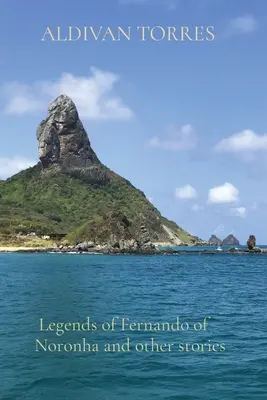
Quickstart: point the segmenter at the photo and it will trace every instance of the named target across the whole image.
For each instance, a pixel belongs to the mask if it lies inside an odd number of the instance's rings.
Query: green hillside
[[[162,217],[159,211],[148,201],[143,192],[135,188],[131,183],[107,168],[99,159],[92,148],[90,141],[81,121],[76,107],[72,100],[66,95],[61,95],[49,105],[47,118],[41,122],[37,129],[37,137],[40,162],[34,167],[21,172],[5,181],[0,181],[0,235],[5,235],[4,242],[8,244],[10,236],[35,234],[39,237],[44,235],[53,238],[67,238],[69,242],[76,244],[82,241],[93,241],[98,244],[122,241],[134,241],[137,246],[151,247],[151,242],[166,242],[176,244],[198,242],[198,238],[193,237],[174,223]],[[125,242],[120,244],[125,247]]]
[[[100,238],[106,239],[108,235],[114,231],[114,225],[109,232],[106,228],[105,216],[117,216],[119,212],[131,221],[132,235],[137,237],[141,225],[145,224],[152,241],[167,241],[171,239],[166,233],[166,227],[172,231],[175,236],[184,242],[190,243],[196,239],[177,226],[174,222],[169,221],[161,216],[160,212],[148,201],[143,193],[135,188],[128,182],[102,165],[98,167],[98,170],[109,177],[109,181],[92,181],[90,175],[70,171],[66,172],[53,168],[43,171],[41,165],[39,164],[34,167],[26,170],[5,181],[0,181],[0,234],[13,234],[34,232],[40,235],[50,235],[61,234],[68,235],[76,242],[86,239],[85,231],[88,239],[95,239],[89,236],[94,232]]]

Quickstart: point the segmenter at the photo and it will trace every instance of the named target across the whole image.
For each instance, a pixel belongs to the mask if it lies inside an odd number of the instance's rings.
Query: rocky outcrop
[[[152,244],[149,233],[146,226],[144,224],[140,226],[139,243],[139,247],[144,250],[150,250],[155,249],[155,246]]]
[[[34,231],[40,237],[48,236],[54,240],[58,237],[69,244],[62,243],[64,250],[68,249],[68,245],[81,252],[89,248],[94,249],[91,244],[88,248],[88,242],[93,240],[93,245],[124,251],[128,249],[148,251],[154,248],[153,243],[184,244],[198,244],[203,242],[196,237],[191,235],[174,222],[164,218],[161,214],[146,197],[144,193],[136,188],[131,183],[102,164],[93,150],[86,132],[79,117],[75,104],[68,96],[61,95],[50,104],[46,119],[42,121],[37,130],[37,134],[40,162],[32,168],[22,171],[4,182],[0,182],[0,217],[0,233],[9,233],[15,235],[22,230],[27,234]],[[12,224],[6,216],[12,214]]]
[[[90,249],[94,248],[98,250],[107,250],[111,252],[146,252],[152,251],[156,248],[152,242],[150,235],[145,223],[136,226],[126,215],[119,211],[113,211],[101,216],[96,216],[96,218],[86,223],[82,228],[82,230],[78,229],[78,236],[69,238],[71,243],[76,243],[75,249],[84,252],[90,251]],[[88,243],[88,238],[91,239]]]
[[[228,245],[232,245],[239,246],[240,244],[239,240],[232,234],[228,235],[222,242],[223,247],[224,246]]]
[[[217,236],[213,234],[212,236],[211,234],[210,240],[209,238],[208,244],[212,246],[221,246],[222,244],[222,240],[217,237]]]
[[[47,118],[41,122],[37,130],[37,137],[39,144],[39,157],[43,167],[46,168],[54,164],[70,168],[87,168],[101,163],[92,149],[86,132],[80,119],[75,105],[71,99],[66,95],[62,95],[57,98],[49,105]]]
[[[247,246],[249,250],[253,250],[256,246],[256,237],[254,235],[250,235],[247,241]]]

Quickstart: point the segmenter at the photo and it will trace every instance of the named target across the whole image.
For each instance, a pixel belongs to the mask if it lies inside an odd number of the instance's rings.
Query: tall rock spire
[[[86,132],[80,119],[74,102],[67,95],[60,95],[49,105],[47,118],[41,122],[37,130],[37,137],[39,144],[39,157],[43,167],[46,168],[54,164],[64,167],[73,168],[84,168],[89,167],[95,164],[101,164],[93,150]]]

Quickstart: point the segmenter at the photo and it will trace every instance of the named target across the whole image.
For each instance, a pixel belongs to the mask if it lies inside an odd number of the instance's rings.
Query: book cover
[[[262,0],[98,0],[84,1],[56,0],[36,1],[2,0],[0,18],[1,47],[0,78],[0,400],[265,400],[267,396],[267,300],[266,179],[267,140],[265,115],[266,87],[265,29],[267,18],[267,4]]]

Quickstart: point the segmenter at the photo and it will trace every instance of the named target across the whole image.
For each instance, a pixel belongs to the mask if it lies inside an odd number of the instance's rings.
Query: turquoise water
[[[140,399],[183,400],[263,400],[267,398],[267,257],[259,255],[227,255],[135,256],[27,254],[1,254],[0,259],[1,293],[0,302],[0,378],[0,400],[73,400],[136,400]],[[132,321],[175,321],[179,315],[181,323],[187,321],[190,327],[188,331],[159,331],[155,332],[141,331],[122,332],[118,329],[113,331],[100,330],[84,332],[70,331],[59,337],[53,332],[40,332],[40,317],[43,323],[85,321],[88,316],[99,326],[105,321],[110,321],[114,316],[128,318]],[[43,343],[45,339],[52,343],[79,343],[85,337],[88,343],[98,343],[99,352],[56,352],[40,350],[36,352],[36,338]],[[131,351],[108,353],[103,350],[105,343],[125,343],[126,337],[130,337]],[[159,343],[173,343],[173,349],[169,352],[152,352],[149,346],[152,337]],[[190,350],[195,343],[194,350],[207,343],[224,344],[225,351],[213,352],[207,344],[204,352]],[[211,317],[205,330],[198,332],[191,328],[193,324],[203,320],[207,315]],[[147,351],[139,352],[133,350],[138,343],[147,343]],[[179,351],[179,345],[187,343],[189,351]]]

